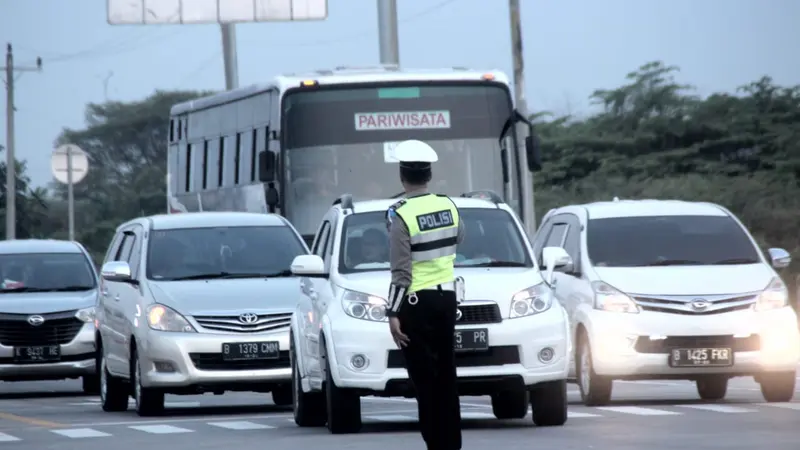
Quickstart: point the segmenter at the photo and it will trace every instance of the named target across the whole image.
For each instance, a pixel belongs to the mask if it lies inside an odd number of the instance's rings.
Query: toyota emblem
[[[239,321],[245,324],[250,324],[255,323],[258,319],[258,315],[254,313],[244,313],[239,316]]]
[[[44,317],[40,315],[32,315],[27,318],[27,322],[31,325],[34,326],[38,326],[42,325],[45,321]]]
[[[459,309],[457,309],[456,317],[456,321],[460,321],[462,317],[462,311]]]
[[[696,311],[703,311],[707,309],[711,304],[711,303],[703,299],[697,298],[699,299],[694,299],[690,304],[692,308]]]

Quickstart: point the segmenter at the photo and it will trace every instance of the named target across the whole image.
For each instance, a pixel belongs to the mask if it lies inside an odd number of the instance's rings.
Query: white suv
[[[602,405],[610,401],[613,379],[681,379],[695,381],[700,397],[709,401],[725,398],[729,378],[740,376],[754,376],[767,402],[788,401],[793,397],[800,342],[796,315],[788,303],[787,288],[773,268],[785,268],[791,256],[783,249],[770,249],[768,262],[745,227],[726,209],[715,204],[657,200],[616,201],[567,206],[548,213],[534,240],[534,249],[539,255],[544,247],[561,246],[575,263],[558,268],[554,278],[556,296],[568,312],[576,347],[574,370],[585,405]]]
[[[352,203],[350,196],[343,196],[325,215],[314,240],[312,255],[299,256],[292,264],[292,271],[300,277],[303,296],[292,319],[290,352],[294,390],[294,418],[298,426],[327,426],[332,433],[358,432],[361,426],[360,396],[413,396],[401,351],[397,349],[390,335],[385,309],[390,277],[385,212],[397,200],[380,200]],[[458,248],[455,273],[465,279],[466,300],[459,307],[455,340],[459,390],[462,395],[491,395],[494,415],[499,419],[524,418],[531,404],[533,422],[539,425],[563,425],[567,417],[566,381],[571,344],[566,313],[554,298],[534,259],[530,243],[513,211],[492,194],[492,201],[473,198],[454,198],[467,235]],[[560,248],[547,249],[546,258],[551,267],[570,263],[568,255]]]

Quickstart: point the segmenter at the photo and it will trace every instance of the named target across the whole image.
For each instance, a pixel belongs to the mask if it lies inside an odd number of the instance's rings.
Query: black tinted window
[[[290,228],[285,226],[267,226],[263,227],[230,227],[158,230],[151,232],[147,262],[147,277],[156,280],[166,280],[224,273],[245,275],[250,274],[254,276],[275,274],[289,270],[292,260],[297,256],[305,253],[302,243]]]
[[[530,267],[532,263],[519,230],[508,212],[497,209],[460,209],[459,214],[465,229],[465,239],[457,248],[456,267],[467,267],[499,262]],[[345,273],[369,270],[389,270],[389,260],[388,236],[384,212],[371,212],[351,215],[344,221],[342,247],[340,254],[340,272]]]
[[[756,249],[741,227],[732,219],[726,216],[656,216],[652,217],[634,217],[595,219],[589,220],[587,230],[588,255],[594,266],[603,267],[624,267],[658,265],[685,265],[740,264],[755,263],[760,260]]]
[[[0,286],[0,292],[13,292],[17,290],[73,290],[77,291],[93,289],[95,285],[94,267],[82,253],[38,253],[36,254],[10,254],[0,255],[0,275],[2,279]]]

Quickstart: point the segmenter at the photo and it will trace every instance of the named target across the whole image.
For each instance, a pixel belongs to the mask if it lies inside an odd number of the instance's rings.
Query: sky
[[[647,62],[657,60],[682,68],[678,80],[695,85],[700,95],[729,90],[767,75],[783,86],[800,84],[800,61],[795,50],[800,38],[800,0],[520,0],[524,49],[526,93],[531,110],[585,115],[591,111],[588,97],[595,89],[621,86],[626,74]],[[41,55],[44,71],[16,75],[16,158],[26,160],[34,186],[52,182],[49,161],[55,139],[63,128],[83,129],[85,104],[92,102],[141,100],[157,89],[224,89],[220,30],[217,25],[108,25],[105,0],[0,0],[0,43],[12,42],[16,65],[29,66]],[[326,21],[241,24],[236,26],[240,86],[268,81],[273,75],[350,65],[373,65],[379,62],[376,0],[328,0],[329,15]],[[499,0],[398,0],[400,63],[406,68],[469,67],[475,69],[499,69],[512,74],[508,5]],[[1,108],[0,145],[6,145],[6,113]]]

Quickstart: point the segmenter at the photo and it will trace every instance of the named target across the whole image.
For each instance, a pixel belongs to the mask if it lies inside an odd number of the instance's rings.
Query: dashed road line
[[[168,434],[187,433],[194,432],[194,430],[168,425],[144,425],[142,426],[133,426],[127,427],[136,430],[141,431],[152,434]]]
[[[622,406],[618,407],[598,407],[597,409],[605,411],[644,416],[657,416],[676,415],[680,415],[681,413],[670,411],[651,408],[628,406]]]

